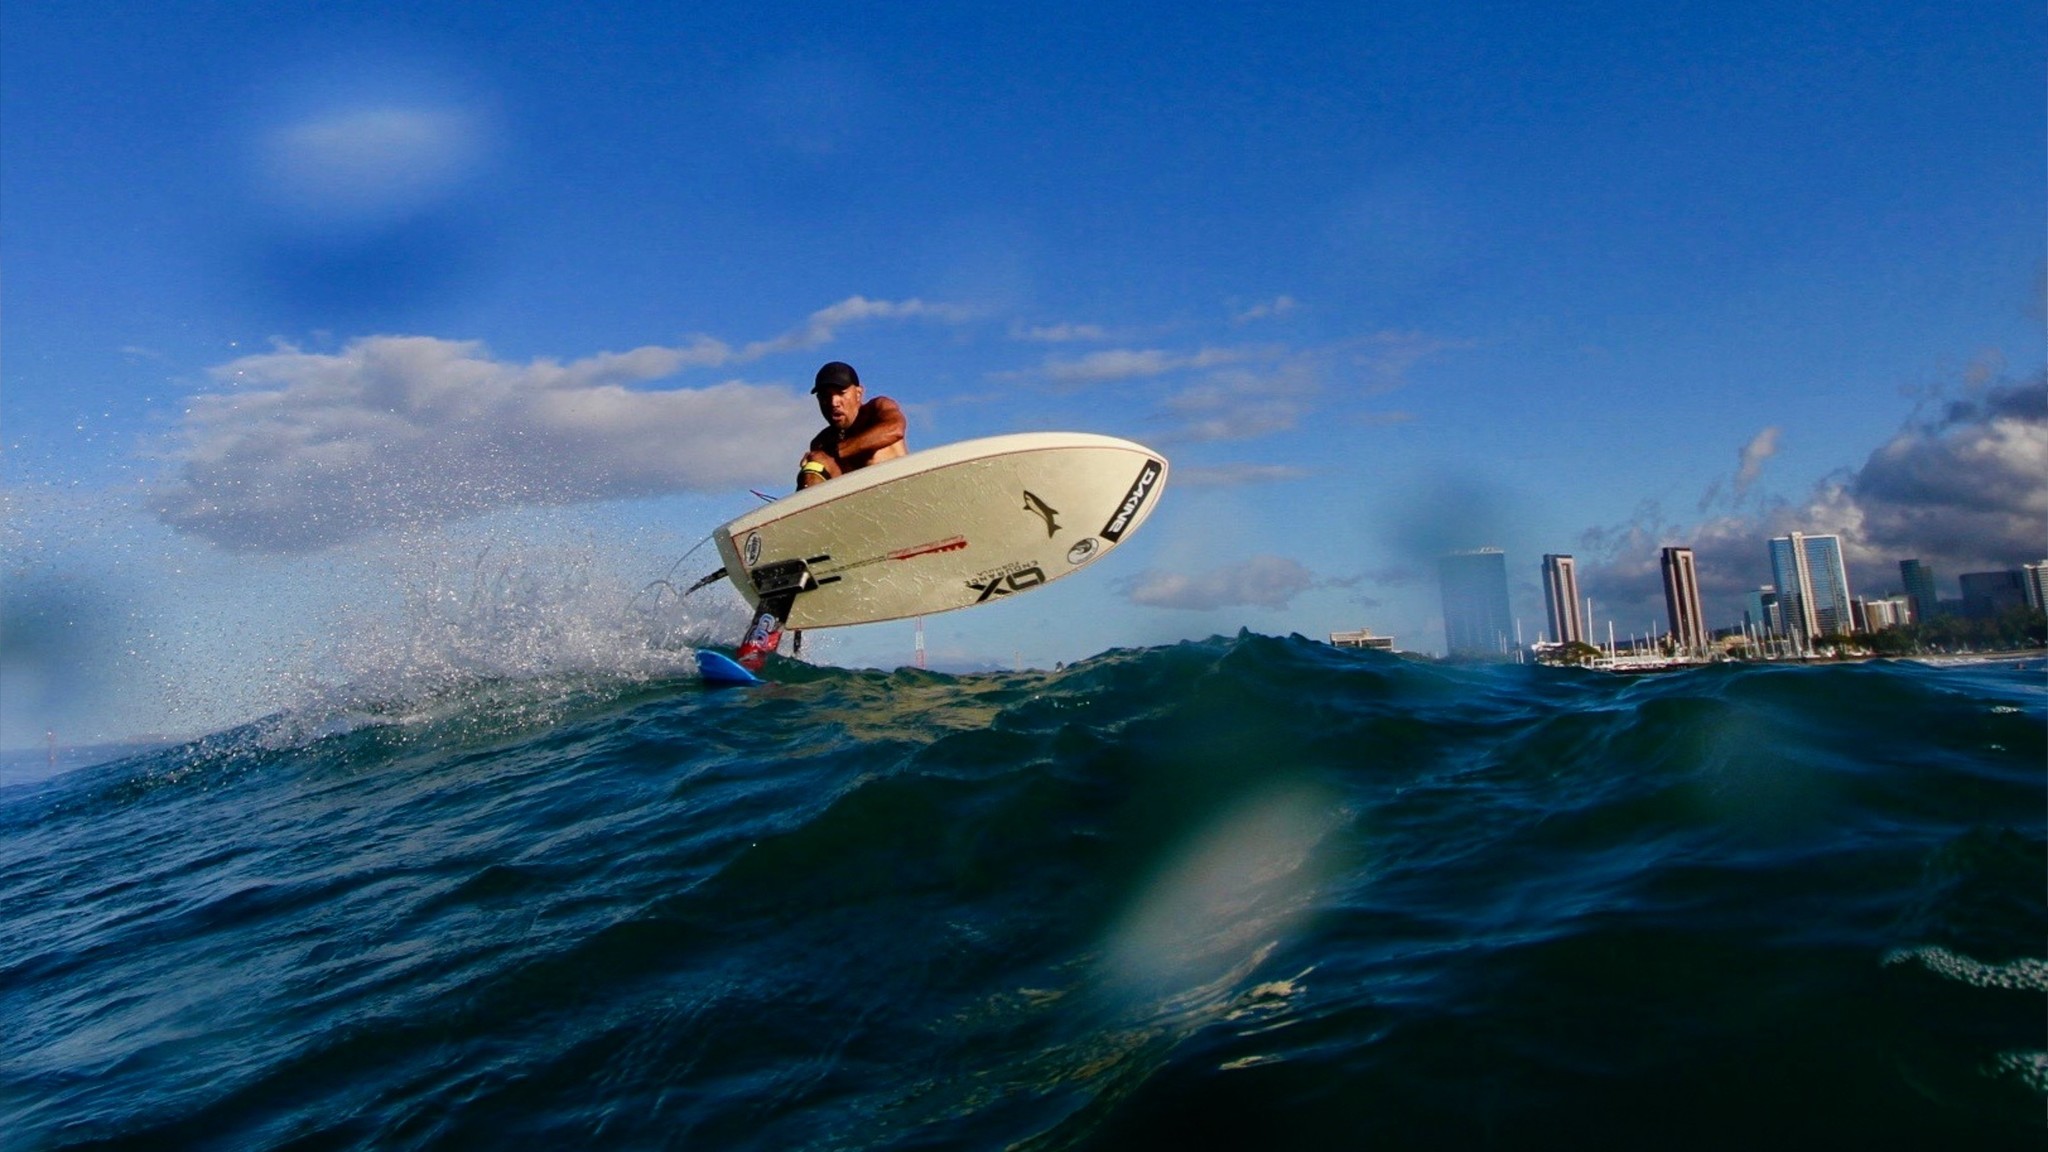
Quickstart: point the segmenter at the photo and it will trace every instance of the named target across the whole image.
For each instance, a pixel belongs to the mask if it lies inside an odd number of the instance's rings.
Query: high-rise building
[[[2023,565],[2024,584],[2027,606],[2038,611],[2048,611],[2048,559]]]
[[[1745,609],[1745,624],[1751,633],[1758,635],[1783,633],[1784,629],[1779,597],[1775,587],[1766,585],[1747,595]]]
[[[1780,633],[1789,636],[1810,637],[1817,632],[1818,626],[1811,612],[1811,596],[1805,592],[1812,587],[1807,555],[1797,535],[1773,538],[1769,541],[1769,553],[1774,582],[1779,591]]]
[[[1509,603],[1504,552],[1498,548],[1484,548],[1474,551],[1449,554],[1440,559],[1440,579],[1448,656],[1495,658],[1508,654],[1513,641],[1513,623]]]
[[[1893,628],[1911,622],[1910,598],[1901,594],[1874,600],[1857,600],[1857,606],[1863,618],[1865,631],[1874,632]]]
[[[1805,536],[1805,543],[1809,556],[1808,568],[1813,581],[1814,615],[1820,626],[1820,635],[1849,634],[1853,632],[1850,590],[1839,536],[1833,535]]]
[[[1937,613],[1939,604],[1935,573],[1918,559],[1906,559],[1899,562],[1902,583],[1911,608],[1912,622],[1916,624],[1924,624],[1932,620]]]
[[[1704,650],[1708,639],[1704,624],[1693,550],[1687,547],[1664,547],[1661,557],[1662,575],[1672,642],[1680,652],[1699,652]]]
[[[1886,627],[1899,627],[1912,623],[1912,615],[1910,598],[1902,594],[1893,594],[1876,603],[1883,606],[1882,613]]]
[[[1543,575],[1551,641],[1558,643],[1584,642],[1585,638],[1573,555],[1546,554],[1543,559]]]
[[[1846,634],[1853,630],[1848,583],[1838,536],[1796,533],[1770,539],[1769,550],[1774,577],[1786,620],[1786,632],[1808,644],[1826,635]]]
[[[2025,605],[2024,575],[2021,570],[1965,573],[1958,578],[1963,594],[1963,613],[1973,617],[1990,618]]]

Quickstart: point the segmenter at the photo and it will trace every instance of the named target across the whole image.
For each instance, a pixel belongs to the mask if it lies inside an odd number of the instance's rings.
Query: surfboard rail
[[[760,678],[732,658],[718,651],[707,649],[700,649],[695,652],[700,678],[708,686],[741,686],[761,684]]]

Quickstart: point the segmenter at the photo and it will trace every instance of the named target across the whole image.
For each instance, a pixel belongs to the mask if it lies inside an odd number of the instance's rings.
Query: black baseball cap
[[[824,365],[818,370],[811,393],[818,394],[829,390],[834,391],[850,387],[858,387],[861,383],[857,374],[852,366],[843,362],[834,361]]]

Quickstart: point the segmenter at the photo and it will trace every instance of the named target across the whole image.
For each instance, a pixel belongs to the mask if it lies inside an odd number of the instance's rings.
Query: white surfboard
[[[961,442],[884,461],[784,497],[721,526],[713,535],[728,576],[751,605],[796,588],[786,623],[792,629],[812,629],[915,617],[1004,600],[1089,566],[1127,540],[1157,504],[1169,471],[1165,457],[1131,441],[1084,433],[1023,433]]]

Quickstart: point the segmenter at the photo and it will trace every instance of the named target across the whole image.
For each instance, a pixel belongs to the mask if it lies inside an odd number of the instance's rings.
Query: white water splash
[[[1894,949],[1881,960],[1882,967],[1916,962],[1932,974],[1976,988],[2041,992],[2048,991],[2048,959],[2022,958],[2002,964],[1988,964],[1937,946],[1925,946],[1909,949]]]
[[[735,596],[721,585],[685,599],[675,577],[695,553],[674,561],[666,576],[635,575],[594,541],[535,543],[426,533],[382,553],[385,596],[339,604],[319,629],[322,645],[279,675],[278,690],[286,702],[266,725],[266,741],[286,744],[367,725],[422,724],[473,708],[545,719],[570,696],[620,685],[695,674],[694,647],[729,641],[746,619]]]
[[[1994,1059],[1992,1069],[1994,1076],[2015,1080],[2037,1095],[2048,1096],[2048,1052],[2023,1052],[2003,1052]]]

